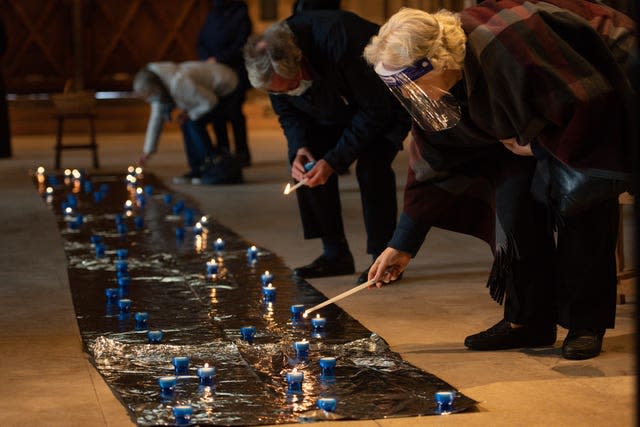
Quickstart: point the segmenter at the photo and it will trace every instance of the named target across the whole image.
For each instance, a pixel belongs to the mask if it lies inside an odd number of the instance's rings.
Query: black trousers
[[[559,218],[551,214],[546,206],[533,200],[526,190],[516,204],[519,208],[519,213],[512,225],[513,236],[517,246],[517,255],[510,268],[504,310],[505,319],[517,324],[540,323],[556,323],[566,328],[613,328],[615,321],[617,280],[615,251],[619,219],[619,207],[617,197],[604,201],[575,216]],[[557,231],[555,238],[553,231],[554,225]]]
[[[395,228],[397,216],[397,207],[395,175],[391,165],[398,152],[398,146],[393,142],[382,138],[368,145],[366,150],[358,157],[356,168],[356,176],[359,184],[365,227],[367,234],[367,253],[376,255],[386,248]],[[296,191],[305,239],[319,238],[333,236],[344,236],[340,197],[338,183],[339,179],[337,174],[333,174],[325,184],[312,188],[304,186]],[[340,129],[327,129],[313,133],[315,137],[308,147],[316,159],[320,159],[330,149],[337,139]]]
[[[9,118],[8,111],[8,104],[6,98],[6,93],[2,74],[0,72],[0,158],[5,157],[11,157],[12,155],[11,139]]]
[[[250,156],[247,138],[246,118],[242,109],[245,99],[245,88],[239,87],[230,95],[222,99],[216,109],[217,113],[212,119],[212,123],[217,142],[218,148],[224,148],[230,151],[230,144],[227,127],[227,122],[230,122],[232,127],[235,147],[234,155],[242,160],[249,160]]]

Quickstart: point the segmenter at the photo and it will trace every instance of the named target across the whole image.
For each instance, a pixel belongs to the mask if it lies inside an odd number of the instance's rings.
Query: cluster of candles
[[[116,258],[114,264],[117,277],[118,288],[106,288],[105,293],[108,303],[117,303],[121,316],[127,317],[131,311],[132,301],[127,297],[130,280],[128,268],[128,250],[121,248],[115,250]],[[172,214],[183,215],[184,226],[193,226],[194,236],[200,236],[207,230],[208,217],[204,216],[194,225],[193,211],[186,208],[183,201],[173,202],[171,194],[165,194],[163,198],[166,205],[172,205]],[[189,374],[189,356],[179,356],[172,359],[175,375],[159,377],[158,381],[162,395],[174,393],[178,376]],[[154,192],[150,185],[143,188],[136,186],[142,174],[142,169],[130,166],[126,178],[127,186],[135,197],[136,206],[141,208],[145,207],[145,194],[150,195]],[[67,171],[65,173],[65,184],[78,182],[87,193],[93,193],[95,203],[100,202],[108,193],[108,185],[102,184],[98,191],[93,192],[91,180],[83,180],[83,175],[77,170]],[[62,206],[64,217],[70,229],[78,229],[83,223],[83,217],[75,211],[78,205],[76,195],[68,195]],[[149,314],[140,310],[134,316],[136,329],[147,329],[147,339],[150,344],[161,344],[164,335],[163,331],[148,329]],[[277,289],[273,284],[274,275],[267,270],[260,276],[263,301],[270,303],[275,302]],[[285,374],[288,392],[295,393],[301,392],[304,379],[304,371],[294,368]],[[452,391],[436,392],[437,411],[443,414],[451,412],[454,395]],[[196,372],[201,386],[212,386],[216,373],[216,368],[205,363],[203,367],[197,368]],[[323,378],[335,377],[336,357],[322,357],[318,361]],[[190,405],[175,405],[172,411],[178,424],[188,424],[193,411]],[[308,360],[309,352],[309,342],[305,339],[293,343],[297,361],[304,362]],[[206,275],[214,278],[218,275],[222,259],[215,257],[206,262]],[[304,304],[291,305],[291,319],[293,324],[300,323],[306,315]],[[324,411],[335,412],[337,403],[335,398],[322,397],[317,400],[317,407]],[[104,257],[106,252],[101,236],[91,235],[91,242],[94,247],[96,258]],[[247,326],[240,328],[241,339],[252,344],[256,334],[256,326]],[[327,320],[318,313],[311,321],[313,332],[320,333],[325,329]],[[52,175],[45,178],[44,168],[40,167],[37,173],[38,184],[43,184],[48,180],[50,185],[54,186],[59,185]],[[256,246],[250,246],[246,253],[247,259],[252,265],[258,261],[259,252]],[[115,221],[118,233],[126,235],[127,229],[122,214],[116,214]],[[213,248],[218,254],[225,249],[225,241],[219,236],[213,243]],[[124,216],[133,216],[134,203],[131,199],[124,203]],[[145,223],[141,216],[134,216],[136,229],[142,229]],[[51,186],[44,190],[49,204],[52,200],[54,190]],[[175,230],[177,237],[183,237],[184,231],[181,227]]]

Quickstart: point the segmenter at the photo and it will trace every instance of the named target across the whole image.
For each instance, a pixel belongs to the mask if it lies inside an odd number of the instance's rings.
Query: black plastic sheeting
[[[452,386],[402,360],[386,343],[334,304],[319,311],[328,320],[324,330],[314,330],[308,320],[292,320],[291,305],[302,304],[308,308],[327,299],[307,282],[296,279],[278,256],[260,247],[256,261],[249,260],[247,250],[252,245],[211,217],[200,235],[193,226],[203,215],[193,203],[176,193],[172,194],[152,175],[132,174],[72,177],[74,176],[35,175],[38,189],[57,216],[69,263],[69,280],[81,335],[93,363],[138,425],[172,425],[176,422],[171,409],[176,405],[192,405],[192,425],[255,425],[342,419],[365,419],[440,414],[434,398],[437,391],[454,391],[453,413],[473,407],[476,402],[454,390]],[[171,358],[184,355],[190,358],[189,374],[178,376],[175,391],[167,395],[160,392],[158,377],[175,375]],[[277,289],[274,302],[263,301],[261,275],[267,270],[274,275],[272,282]],[[115,259],[126,248],[129,285],[119,286]],[[195,370],[207,363],[217,369],[213,386],[201,386]],[[289,392],[285,375],[294,368],[305,373],[301,392]],[[338,358],[334,377],[323,377],[318,360],[328,355]],[[319,411],[315,401],[323,396],[337,399],[336,412]],[[310,341],[308,360],[298,360],[292,343],[302,340]],[[251,344],[241,338],[240,327],[256,326],[256,337]],[[148,344],[147,329],[164,331],[161,344]],[[206,262],[217,258],[220,273],[213,277],[206,274]],[[118,298],[131,299],[131,313],[120,313]],[[147,326],[136,324],[135,312],[148,312]],[[106,288],[118,288],[119,297],[110,303],[105,295]],[[106,254],[98,258],[93,240],[100,238]],[[224,250],[215,251],[212,243],[219,237],[225,241]],[[125,205],[127,199],[133,203],[129,210]]]

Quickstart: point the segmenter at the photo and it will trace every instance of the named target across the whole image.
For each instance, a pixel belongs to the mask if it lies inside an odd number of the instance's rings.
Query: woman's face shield
[[[418,61],[408,67],[398,70],[389,70],[380,62],[375,67],[376,72],[412,117],[415,122],[425,131],[442,131],[456,126],[460,119],[460,106],[456,99],[448,92],[439,88],[434,85],[430,85],[424,89],[417,84],[417,80],[433,70],[432,64],[426,58]]]

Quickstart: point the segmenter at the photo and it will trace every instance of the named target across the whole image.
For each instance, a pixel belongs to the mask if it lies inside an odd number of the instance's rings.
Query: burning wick
[[[287,195],[296,190],[303,185],[304,185],[308,182],[307,178],[305,178],[293,186],[292,187],[290,183],[287,184],[283,192],[284,195]]]

